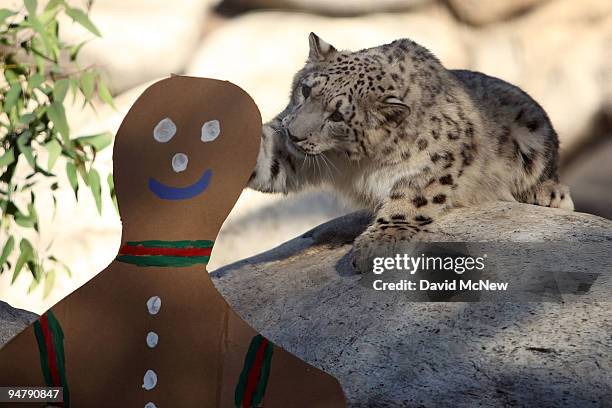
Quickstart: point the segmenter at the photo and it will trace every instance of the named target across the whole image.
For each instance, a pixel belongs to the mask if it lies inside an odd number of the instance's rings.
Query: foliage
[[[44,8],[38,7],[37,0],[24,0],[21,9],[0,9],[0,154],[0,237],[7,241],[0,245],[0,273],[13,269],[12,283],[25,268],[33,275],[31,290],[44,280],[46,295],[52,286],[57,268],[70,272],[65,264],[48,252],[50,248],[40,249],[32,242],[40,233],[39,219],[36,209],[37,198],[32,187],[42,187],[52,195],[54,208],[57,204],[58,172],[64,170],[78,201],[79,184],[83,184],[91,190],[99,212],[102,205],[102,192],[100,175],[92,166],[97,153],[110,144],[110,134],[98,134],[72,138],[66,115],[65,104],[70,93],[74,101],[79,96],[93,108],[92,99],[97,96],[105,103],[113,105],[111,94],[95,68],[79,66],[77,59],[84,42],[76,44],[66,44],[59,39],[59,19],[72,20],[96,36],[101,35],[84,10],[72,7],[64,0],[50,0]],[[62,156],[65,169],[58,169],[58,160]],[[114,191],[110,175],[108,181],[112,195]],[[15,265],[10,261],[16,257]],[[19,240],[15,236],[25,236]]]

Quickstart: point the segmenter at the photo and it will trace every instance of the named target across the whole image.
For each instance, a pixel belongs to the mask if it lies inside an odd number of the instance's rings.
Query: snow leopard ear
[[[392,96],[387,96],[379,105],[379,109],[381,113],[384,117],[387,123],[389,123],[396,127],[400,125],[404,121],[406,117],[410,115],[411,111],[410,107],[403,101],[396,97]]]
[[[323,40],[315,34],[311,32],[309,36],[309,44],[310,48],[309,55],[309,61],[324,61],[330,57],[338,51],[331,45]]]

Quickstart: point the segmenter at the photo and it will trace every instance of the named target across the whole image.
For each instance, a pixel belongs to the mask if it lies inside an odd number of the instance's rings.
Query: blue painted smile
[[[149,188],[158,198],[166,200],[184,200],[192,198],[202,193],[209,185],[212,174],[212,170],[209,169],[205,171],[198,181],[186,187],[181,188],[164,185],[153,178],[149,178]]]

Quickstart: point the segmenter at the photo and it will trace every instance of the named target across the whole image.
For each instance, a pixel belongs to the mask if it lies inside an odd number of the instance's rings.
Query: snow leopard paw
[[[419,231],[416,228],[398,227],[387,225],[374,224],[367,228],[354,242],[349,258],[354,269],[358,273],[363,274],[372,272],[374,259],[381,257],[385,258],[392,257],[399,253],[403,253],[407,251],[406,247],[410,247],[411,241]]]

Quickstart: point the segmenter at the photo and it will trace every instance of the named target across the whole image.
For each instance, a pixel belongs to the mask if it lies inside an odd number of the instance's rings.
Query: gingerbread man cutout
[[[56,305],[36,322],[9,342],[0,352],[0,386],[62,386],[65,407],[271,407],[342,407],[346,405],[339,384],[333,377],[307,364],[263,338],[235,314],[215,288],[205,270],[216,235],[254,169],[261,132],[261,118],[255,103],[243,90],[228,82],[199,78],[176,76],[155,83],[142,94],[127,114],[118,132],[114,148],[114,176],[123,228],[121,249],[115,261],[90,281]]]

